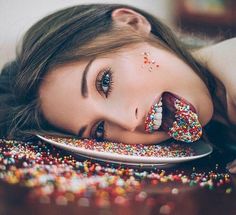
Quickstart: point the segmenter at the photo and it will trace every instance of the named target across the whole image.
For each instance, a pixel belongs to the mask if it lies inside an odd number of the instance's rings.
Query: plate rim
[[[102,159],[118,161],[124,162],[141,163],[149,163],[153,164],[158,163],[174,163],[185,162],[197,159],[199,159],[208,155],[212,153],[213,152],[213,148],[212,147],[209,143],[205,143],[209,150],[205,153],[199,155],[183,157],[156,157],[138,156],[126,155],[122,155],[115,153],[114,154],[107,152],[103,152],[87,149],[79,148],[74,146],[70,146],[65,144],[60,143],[42,136],[40,134],[36,134],[37,137],[49,143],[64,149],[68,151],[72,151],[74,153],[80,154],[86,156],[88,156],[95,159]]]

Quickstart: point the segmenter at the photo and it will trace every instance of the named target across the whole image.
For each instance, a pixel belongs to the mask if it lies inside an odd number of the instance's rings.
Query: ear
[[[114,23],[121,26],[129,26],[140,33],[145,34],[149,34],[151,30],[151,26],[147,19],[142,15],[135,11],[127,8],[118,8],[120,9],[115,9],[112,13],[112,18]]]

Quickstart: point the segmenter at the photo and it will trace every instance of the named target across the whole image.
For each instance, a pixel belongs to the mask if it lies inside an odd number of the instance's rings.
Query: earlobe
[[[112,13],[112,18],[115,23],[116,24],[122,26],[129,26],[133,28],[135,30],[143,34],[149,34],[151,30],[151,26],[147,19],[142,15],[138,13],[133,10],[126,8],[121,8],[114,10]]]

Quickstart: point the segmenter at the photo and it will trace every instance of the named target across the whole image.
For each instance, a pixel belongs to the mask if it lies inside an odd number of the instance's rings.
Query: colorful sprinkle
[[[102,142],[98,142],[94,140],[90,139],[85,139],[81,140],[81,139],[66,138],[47,136],[43,136],[50,140],[52,140],[58,143],[76,147],[83,149],[91,150],[99,152],[113,153],[121,155],[137,156],[146,157],[185,157],[194,156],[195,154],[192,148],[188,146],[182,144],[178,144],[173,141],[171,143],[167,144],[143,145],[145,144],[130,144],[110,142],[106,141]]]
[[[175,187],[164,191],[176,196],[181,190],[179,185],[183,184],[190,187],[197,186],[206,188],[210,190],[220,187],[225,187],[225,194],[231,194],[231,180],[229,174],[216,172],[212,171],[208,172],[197,172],[187,173],[178,170],[170,171],[154,168],[148,171],[141,169],[135,169],[126,167],[110,165],[106,163],[102,164],[88,160],[81,161],[80,157],[66,154],[66,152],[62,150],[40,141],[32,142],[25,142],[6,140],[0,139],[0,181],[14,185],[19,185],[29,189],[28,196],[29,200],[37,200],[44,205],[53,202],[58,205],[64,206],[73,202],[82,207],[90,207],[91,203],[95,204],[99,207],[105,208],[110,207],[112,203],[120,205],[127,205],[130,201],[145,202],[146,205],[155,205],[155,199],[142,189],[147,183],[156,188],[161,184],[166,183],[173,183]],[[171,209],[171,205],[167,206],[163,205],[161,212]],[[82,141],[77,143],[86,145],[89,141]],[[88,147],[96,147],[96,144]],[[75,144],[72,140],[71,144]]]
[[[158,114],[160,115],[159,118],[162,118],[162,113],[158,112],[159,110],[157,109],[162,108],[162,104],[161,99],[159,102],[154,104],[155,105],[152,105],[149,112],[148,113],[147,117],[146,117],[144,125],[145,125],[145,131],[149,133],[153,133],[156,130],[158,130],[159,126],[158,127],[156,123],[155,122],[157,113]],[[162,120],[160,119],[159,119],[160,121]]]
[[[148,65],[149,66],[148,71],[151,72],[152,72],[153,68],[155,67],[159,67],[159,63],[158,65],[155,60],[151,60],[150,57],[150,53],[148,52],[143,52],[145,53],[141,53],[144,55],[143,60],[144,65]]]
[[[193,142],[199,140],[202,135],[202,127],[198,119],[198,118],[197,114],[192,111],[189,106],[185,104],[185,103],[178,99],[176,99],[175,102],[175,106],[176,110],[175,115],[175,120],[171,128],[169,128],[168,134],[176,140],[180,141],[189,142]]]

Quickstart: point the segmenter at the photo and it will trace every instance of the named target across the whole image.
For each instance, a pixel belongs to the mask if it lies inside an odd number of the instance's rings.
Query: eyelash
[[[106,139],[106,133],[104,127],[105,121],[100,121],[95,127],[95,132],[91,132],[93,133],[93,138],[97,140],[98,141],[104,141],[102,140]],[[102,126],[102,132],[99,132],[102,134],[98,135],[97,135],[99,127],[100,129]]]
[[[96,82],[96,88],[100,94],[104,94],[106,98],[110,95],[111,92],[113,87],[113,83],[112,78],[113,80],[113,74],[111,70],[111,68],[107,68],[99,72]],[[105,93],[103,87],[102,85],[104,84],[103,82],[107,76],[108,79],[109,77],[108,89]]]
[[[104,94],[107,99],[108,97],[112,91],[113,85],[113,80],[112,82],[113,76],[113,74],[110,67],[99,72],[98,76],[96,80],[96,88],[101,95]],[[102,122],[97,123],[95,130],[96,131],[92,133],[95,135],[93,135],[96,140],[101,141],[105,139],[106,137],[106,133],[104,127],[105,121],[100,121]],[[107,82],[109,83],[105,83],[109,86],[104,86],[108,89],[106,90],[102,89],[104,88],[103,84],[104,84],[105,78],[107,78]],[[98,129],[98,128],[102,129],[102,135],[98,137],[97,135]]]

